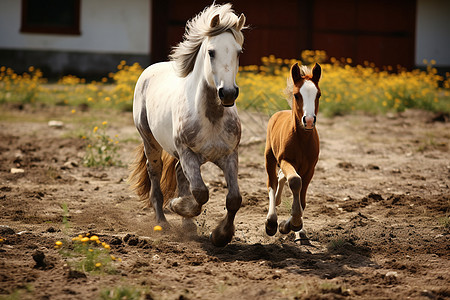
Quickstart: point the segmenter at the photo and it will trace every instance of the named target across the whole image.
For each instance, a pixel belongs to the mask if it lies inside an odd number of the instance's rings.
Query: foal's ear
[[[212,28],[217,27],[215,26],[219,25],[220,21],[220,15],[218,14],[216,15],[211,19],[210,26]]]
[[[311,80],[316,84],[318,84],[319,80],[320,80],[322,71],[321,66],[317,63],[316,63],[312,70],[312,75],[313,75]]]
[[[243,28],[246,21],[246,18],[244,14],[241,14],[236,25],[236,30],[239,31]]]
[[[299,63],[295,63],[291,68],[291,74],[294,84],[298,83],[300,80],[304,80],[303,79],[301,75],[300,68],[298,64]]]

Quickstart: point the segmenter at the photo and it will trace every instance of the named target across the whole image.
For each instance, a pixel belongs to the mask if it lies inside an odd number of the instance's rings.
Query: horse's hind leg
[[[312,178],[312,175],[308,175],[304,177],[302,188],[300,194],[301,206],[303,210],[304,211],[306,207],[306,194],[309,183]],[[300,244],[305,245],[309,245],[311,244],[306,234],[304,227],[299,231],[295,231],[295,242],[300,242]]]
[[[303,208],[300,202],[300,192],[302,188],[302,179],[297,173],[294,167],[289,163],[285,161],[280,161],[280,167],[282,171],[286,177],[293,195],[293,201],[292,206],[291,217],[286,221],[281,222],[279,226],[280,233],[286,234],[291,231],[298,231],[302,229],[303,225]]]
[[[231,241],[235,231],[234,222],[235,216],[240,207],[242,202],[242,198],[240,194],[238,183],[238,154],[236,149],[234,152],[227,157],[223,158],[215,163],[223,170],[227,184],[228,192],[226,199],[226,203],[227,213],[225,217],[212,232],[210,237],[212,242],[215,246],[222,247],[226,245]]]
[[[284,174],[281,169],[279,169],[278,174],[278,184],[275,196],[276,202],[275,200],[276,206],[279,206],[281,203],[282,192],[285,184],[287,180]]]
[[[266,233],[270,236],[273,236],[277,232],[278,226],[276,208],[277,202],[276,204],[277,196],[276,191],[279,190],[281,195],[281,191],[279,185],[277,186],[277,178],[276,173],[277,163],[272,151],[269,145],[266,145],[265,162],[266,171],[268,176],[267,184],[268,188],[269,196],[269,208],[265,224]]]
[[[161,160],[162,149],[155,139],[151,133],[146,135],[142,135],[144,143],[144,151],[147,158],[147,169],[151,185],[150,193],[149,197],[155,212],[156,218],[156,223],[167,225],[167,221],[164,214],[163,209],[163,195],[161,191],[160,183],[162,171],[162,158]]]

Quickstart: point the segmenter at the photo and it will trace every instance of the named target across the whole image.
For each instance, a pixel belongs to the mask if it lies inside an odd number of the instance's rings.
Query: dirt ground
[[[321,141],[321,152],[315,175],[309,188],[304,223],[312,245],[297,245],[292,234],[269,237],[265,234],[264,223],[268,207],[263,155],[266,117],[256,113],[240,112],[243,126],[239,175],[243,204],[236,217],[236,233],[232,242],[224,248],[214,248],[207,236],[224,214],[226,189],[223,176],[218,168],[211,164],[202,166],[203,176],[210,189],[210,199],[197,219],[197,235],[188,235],[181,229],[181,219],[167,210],[166,214],[173,227],[171,231],[154,232],[154,211],[143,209],[138,199],[129,189],[126,182],[128,172],[126,167],[88,168],[82,165],[84,142],[73,134],[81,124],[73,119],[67,107],[13,106],[3,104],[0,122],[0,239],[0,299],[98,299],[101,292],[118,286],[134,288],[142,292],[142,299],[444,299],[450,298],[450,240],[448,220],[450,209],[450,158],[449,149],[450,127],[448,117],[420,111],[412,111],[384,116],[351,115],[328,118],[318,116],[317,125]],[[74,273],[67,264],[67,258],[54,249],[55,240],[67,240],[88,232],[111,244],[111,252],[123,262],[114,262],[115,273]],[[77,113],[78,118],[109,120],[111,134],[119,133],[121,161],[126,165],[133,159],[132,151],[138,144],[138,137],[131,120],[131,113],[86,111]],[[278,210],[280,221],[289,216],[291,196],[286,188],[285,196]],[[48,127],[47,121],[64,120],[65,125],[62,129]],[[68,205],[68,229],[63,222],[63,205]],[[11,168],[23,169],[24,173],[11,174]]]

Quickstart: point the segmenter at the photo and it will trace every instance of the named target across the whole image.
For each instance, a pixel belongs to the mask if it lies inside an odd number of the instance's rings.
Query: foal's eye
[[[213,50],[208,50],[208,55],[209,53],[210,58],[214,58],[215,56],[215,51]]]

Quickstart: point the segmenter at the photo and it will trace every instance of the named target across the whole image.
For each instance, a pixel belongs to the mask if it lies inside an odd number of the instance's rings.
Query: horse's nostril
[[[220,99],[223,100],[224,98],[224,93],[223,88],[219,88],[218,94]]]

